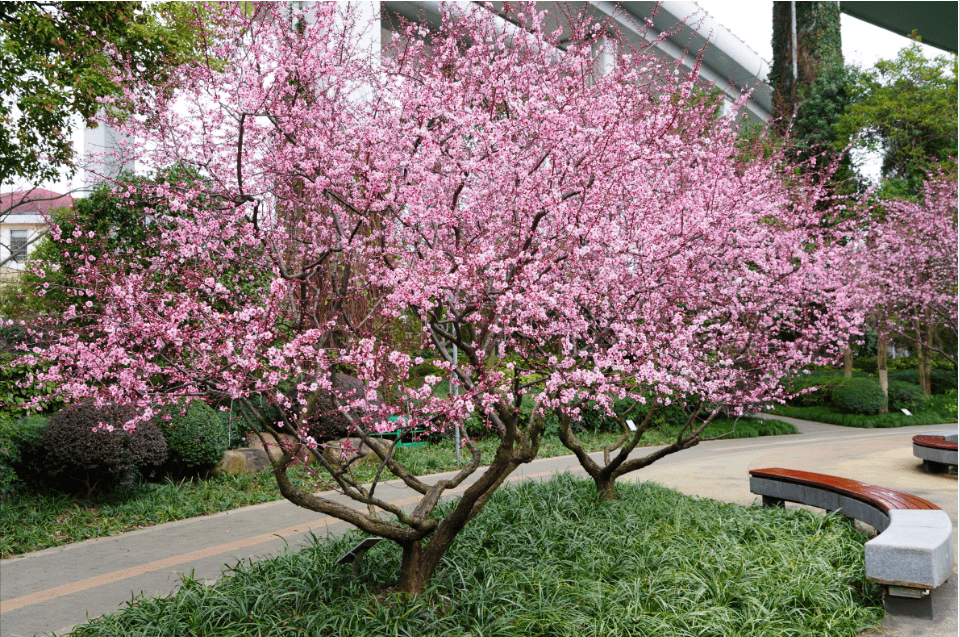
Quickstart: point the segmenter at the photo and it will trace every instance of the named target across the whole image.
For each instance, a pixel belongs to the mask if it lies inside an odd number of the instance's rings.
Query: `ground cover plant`
[[[918,412],[908,416],[900,411],[868,415],[846,413],[830,407],[817,405],[795,407],[783,405],[770,410],[771,414],[811,421],[850,427],[865,428],[883,428],[957,423],[956,392],[951,397],[941,401],[932,400],[931,404],[938,405],[932,412]]]
[[[319,540],[274,559],[237,564],[212,587],[188,578],[170,599],[135,599],[128,608],[73,629],[73,637],[205,635],[244,636],[316,635],[521,636],[542,635],[580,637],[734,635],[837,637],[857,634],[876,625],[883,617],[880,588],[865,581],[863,561],[865,534],[840,517],[797,510],[740,506],[692,498],[654,484],[617,483],[619,502],[599,502],[593,482],[562,475],[547,482],[528,481],[501,489],[470,526],[460,535],[422,596],[396,595],[390,588],[400,567],[399,550],[385,541],[367,552],[356,580],[349,565],[333,566],[333,561],[358,541],[355,536]]]
[[[271,474],[237,474],[190,480],[139,481],[88,500],[79,500],[73,495],[22,483],[0,501],[0,559],[93,538],[103,537],[163,523],[283,499]],[[457,469],[452,440],[396,450],[397,458],[417,476]],[[795,426],[775,420],[741,419],[732,437],[739,438],[797,433]],[[598,451],[616,440],[617,435],[599,432],[583,432],[580,437],[589,451]],[[677,432],[668,427],[647,431],[642,446],[670,444]],[[546,436],[541,444],[540,457],[562,456],[570,453],[555,436]],[[374,479],[378,465],[372,458],[357,467],[357,478],[368,482]],[[486,463],[492,460],[497,448],[496,438],[476,441]],[[303,488],[311,488],[312,477],[300,469],[291,472],[292,479]],[[721,421],[713,424],[707,434],[716,435],[730,431],[730,423]]]

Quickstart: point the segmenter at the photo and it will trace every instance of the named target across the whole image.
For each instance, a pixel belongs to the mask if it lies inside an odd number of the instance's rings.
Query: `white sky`
[[[703,8],[717,21],[742,40],[769,64],[772,60],[772,24],[773,2],[754,0],[699,0],[695,3]],[[845,14],[841,14],[841,33],[842,47],[845,63],[858,65],[864,68],[872,67],[879,59],[893,59],[899,50],[911,44],[910,39],[872,25]],[[924,53],[929,57],[946,53],[938,49],[923,44]]]
[[[772,62],[772,20],[773,2],[756,0],[699,0],[695,3],[703,8],[716,20],[744,42],[769,64]],[[911,40],[841,13],[841,28],[842,48],[845,62],[867,68],[873,66],[879,59],[893,59],[899,50],[909,45]],[[56,183],[47,183],[42,186],[62,193],[70,189],[71,182],[63,180]],[[928,58],[946,53],[940,50],[923,44],[924,51]],[[82,131],[77,129],[73,136],[75,147],[80,151],[83,147]],[[873,179],[879,174],[878,163],[872,168],[866,170]],[[82,171],[71,181],[74,187],[82,185]]]

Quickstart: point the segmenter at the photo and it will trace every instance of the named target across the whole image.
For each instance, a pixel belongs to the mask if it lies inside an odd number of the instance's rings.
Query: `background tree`
[[[931,60],[924,56],[918,43],[901,50],[894,60],[880,60],[873,69],[858,74],[850,87],[852,102],[837,123],[835,147],[839,150],[849,145],[882,154],[882,184],[880,196],[887,199],[919,196],[930,171],[955,169],[955,161],[958,156],[957,135],[958,87],[956,57],[939,56]]]
[[[172,19],[185,10],[184,3],[161,3],[148,6],[140,2],[54,2],[2,1],[0,5],[0,84],[3,88],[0,106],[0,185],[21,179],[34,183],[57,178],[62,167],[72,173],[76,166],[76,155],[70,138],[77,118],[84,124],[96,126],[95,114],[102,108],[99,98],[118,95],[118,87],[110,77],[109,66],[119,59],[131,64],[146,76],[160,80],[188,54],[192,46],[191,35],[174,27],[181,22]]]
[[[861,304],[877,317],[879,335],[878,352],[881,386],[886,389],[885,343],[892,335],[913,345],[917,351],[920,382],[926,394],[930,395],[931,355],[940,355],[956,367],[957,361],[957,179],[955,171],[931,174],[924,184],[919,200],[887,200],[879,203],[880,210],[868,224],[851,228],[850,290],[858,297]]]

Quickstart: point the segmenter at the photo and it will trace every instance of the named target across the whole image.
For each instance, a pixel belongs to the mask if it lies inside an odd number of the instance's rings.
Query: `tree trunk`
[[[927,346],[921,346],[918,358],[918,363],[921,385],[924,395],[928,396],[932,395],[931,373],[932,371],[932,360],[930,350]]]
[[[852,378],[853,362],[853,354],[852,350],[849,346],[844,349],[843,356],[844,374],[844,378]]]
[[[418,540],[409,544],[402,546],[402,556],[400,577],[396,587],[397,592],[409,594],[415,597],[420,595],[431,578],[439,562],[439,558],[443,555],[443,551],[430,550],[431,546],[424,547],[422,541]]]
[[[887,337],[882,333],[878,335],[877,348],[877,357],[879,384],[885,395],[888,395],[888,390],[889,386],[888,379],[887,354]],[[886,405],[881,410],[881,414],[889,411]]]
[[[599,500],[605,502],[617,501],[618,497],[615,491],[615,485],[616,479],[605,472],[602,474],[598,474],[593,477],[597,489]]]
[[[918,348],[917,355],[918,363],[919,383],[923,391],[924,395],[930,396],[932,394],[930,378],[932,363],[929,345],[931,343],[932,325],[927,321],[922,322],[918,320],[915,324]]]

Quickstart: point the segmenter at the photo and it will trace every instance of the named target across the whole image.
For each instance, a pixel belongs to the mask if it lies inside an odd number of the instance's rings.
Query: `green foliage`
[[[171,406],[164,409],[157,415],[156,422],[165,439],[168,453],[168,463],[173,467],[179,469],[196,469],[215,464],[219,462],[230,443],[226,423],[215,410],[202,401],[195,399],[185,406],[181,404]]]
[[[931,390],[933,394],[943,394],[952,389],[956,390],[958,387],[957,374],[955,370],[940,369],[932,369],[930,374]],[[889,374],[888,378],[892,381],[899,381],[915,385],[919,385],[919,372],[917,368],[913,367],[914,368],[902,369]]]
[[[895,198],[917,193],[927,171],[951,164],[958,155],[957,137],[958,133],[957,57],[939,56],[932,60],[926,59],[918,43],[901,50],[894,60],[882,60],[872,69],[862,73],[850,87],[854,103],[840,119],[837,128],[838,138],[834,146],[839,150],[852,141],[857,147],[884,152],[882,175],[887,178],[881,198]]]
[[[428,590],[416,599],[389,593],[400,566],[400,553],[391,541],[371,548],[354,578],[350,566],[335,566],[335,560],[357,542],[358,534],[320,540],[275,558],[237,564],[212,586],[187,578],[173,596],[135,598],[126,609],[73,628],[74,637],[113,635],[348,635],[359,637],[388,635],[516,637],[534,635],[604,637],[627,635],[762,635],[769,637],[835,637],[858,634],[882,621],[881,588],[863,578],[863,543],[867,537],[839,516],[772,508],[746,507],[692,498],[653,484],[617,484],[619,502],[598,504],[592,482],[560,475],[547,482],[529,481],[501,488],[459,537],[444,558]],[[448,511],[453,501],[440,505]]]
[[[61,228],[62,238],[56,242],[50,234],[37,243],[29,258],[27,270],[0,295],[0,314],[6,317],[27,320],[36,315],[56,315],[68,305],[88,300],[76,292],[72,283],[75,273],[73,260],[65,257],[64,252],[72,252],[80,245],[103,266],[105,257],[121,252],[133,254],[139,262],[146,262],[152,254],[145,246],[147,239],[154,236],[158,229],[157,221],[184,214],[170,210],[165,199],[153,195],[149,187],[163,184],[175,189],[187,189],[199,183],[199,178],[193,170],[175,167],[148,178],[125,174],[120,176],[115,184],[100,182],[88,196],[75,201],[72,208],[51,211],[52,220]],[[205,205],[199,199],[197,205]]]
[[[853,364],[854,369],[860,370],[872,374],[876,374],[878,371],[878,360],[876,356],[864,356],[862,357],[858,357],[854,359]],[[888,363],[888,370],[889,368],[889,361]]]
[[[49,383],[41,385],[31,381],[32,375],[39,371],[35,367],[24,365],[17,365],[11,364],[15,356],[7,354],[0,354],[0,418],[6,417],[12,419],[18,418],[30,413],[23,407],[26,402],[35,398],[42,397],[50,398],[44,405],[44,410],[48,412],[55,410],[63,405],[63,401],[57,397],[57,388]]]
[[[40,436],[46,426],[47,417],[39,415],[29,415],[16,420],[11,419],[7,416],[0,416],[0,496],[9,495],[25,476],[20,468],[21,463],[35,455],[39,447]]]
[[[922,388],[915,384],[891,379],[888,383],[888,395],[889,409],[894,410],[906,409],[913,411],[922,405],[924,401],[924,396]]]
[[[68,489],[81,484],[86,488],[86,497],[90,496],[99,489],[112,488],[135,468],[157,466],[166,460],[167,450],[163,436],[157,426],[149,422],[139,423],[131,433],[123,429],[124,424],[138,415],[133,408],[113,405],[97,407],[89,402],[70,406],[51,416],[40,438],[40,444],[44,450],[48,467],[57,474],[61,486]],[[105,430],[101,425],[113,426],[113,431]]]
[[[844,377],[841,371],[833,369],[823,369],[800,375],[786,381],[786,389],[791,394],[798,394],[788,401],[790,405],[800,406],[819,405],[826,405],[831,404],[835,388],[844,382]],[[854,371],[854,378],[864,378],[868,375],[860,371]],[[803,393],[799,393],[809,389],[813,390]]]
[[[950,389],[941,395],[934,395],[928,398],[926,402],[925,408],[931,412],[943,415],[942,422],[954,423],[958,422],[958,389]]]
[[[924,403],[922,412],[914,412],[912,416],[908,416],[898,411],[869,415],[845,413],[829,407],[819,406],[794,407],[788,406],[780,406],[770,412],[778,415],[841,426],[860,428],[886,428],[953,423],[957,421],[956,406],[954,404],[952,415],[947,413],[939,403],[928,400]]]
[[[794,79],[792,47],[793,33],[793,18],[791,14],[791,3],[775,2],[773,9],[773,38],[772,45],[774,57],[768,80],[773,89],[774,114],[784,125],[788,123],[801,103],[810,96],[812,86],[820,75],[829,74],[843,67],[839,5],[827,2],[808,2],[795,4],[797,35],[797,78]],[[825,106],[812,109],[811,116],[819,110],[826,112],[834,110],[832,106]],[[821,96],[825,96],[827,92],[820,90]]]
[[[879,414],[887,404],[887,398],[877,382],[871,379],[863,378],[851,378],[844,380],[833,388],[831,399],[832,404],[839,409],[849,413],[860,414]]]
[[[17,178],[37,183],[48,179],[58,179],[61,166],[72,169],[76,162],[70,132],[77,117],[88,124],[102,107],[98,98],[118,95],[119,89],[108,77],[107,69],[118,60],[128,62],[140,75],[154,78],[159,87],[179,63],[189,57],[194,39],[183,23],[173,19],[189,10],[188,3],[172,2],[150,4],[139,2],[59,2],[0,2],[0,84],[4,87],[0,105],[0,182],[8,183]]]

